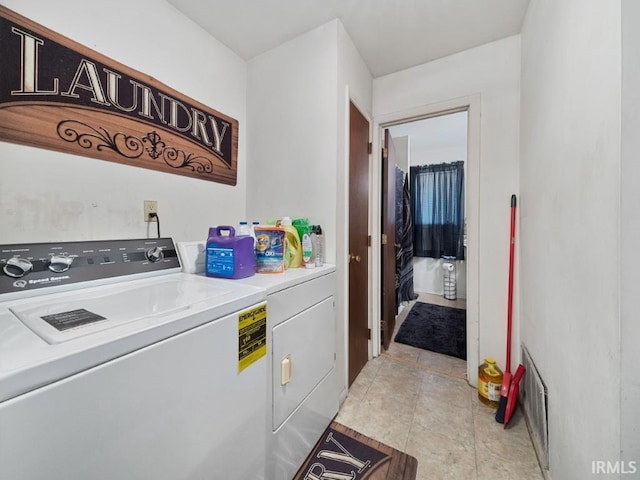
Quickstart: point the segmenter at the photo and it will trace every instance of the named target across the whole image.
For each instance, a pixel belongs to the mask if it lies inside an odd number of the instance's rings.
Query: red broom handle
[[[510,366],[511,356],[511,344],[512,322],[513,281],[514,259],[515,232],[516,210],[516,196],[514,193],[511,197],[511,214],[510,237],[509,267],[508,290],[508,301],[507,324],[507,336],[506,363],[505,361],[506,368],[505,372],[510,374],[511,372]]]

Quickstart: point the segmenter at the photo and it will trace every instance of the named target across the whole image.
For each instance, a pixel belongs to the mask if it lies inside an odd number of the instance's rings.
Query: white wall
[[[142,207],[144,199],[157,200],[163,236],[172,236],[176,240],[204,239],[210,225],[238,222],[245,214],[246,140],[246,63],[164,1],[146,0],[137,1],[113,0],[98,15],[81,0],[3,0],[3,5],[57,32],[150,76],[182,93],[238,120],[239,125],[238,183],[235,187],[98,160],[0,142],[0,243],[82,240],[155,236],[155,223],[149,231],[143,219]]]
[[[248,164],[250,171],[247,181],[247,208],[249,217],[262,221],[280,218],[286,215],[292,218],[307,217],[311,223],[322,225],[326,238],[326,259],[333,264],[335,260],[335,243],[336,221],[335,216],[336,166],[335,162],[337,113],[336,105],[337,47],[335,25],[326,24],[248,61],[248,128],[251,133],[248,146]]]
[[[437,295],[444,295],[443,277],[444,273],[443,265],[446,261],[443,259],[437,259],[426,257],[413,257],[414,279],[414,288],[415,292],[436,294]],[[466,261],[455,261],[456,291],[456,297],[462,299],[467,299],[467,282]]]
[[[621,168],[620,258],[621,376],[621,457],[623,461],[640,463],[640,376],[637,371],[640,364],[640,350],[638,346],[640,339],[640,323],[637,316],[640,311],[640,258],[638,251],[640,244],[640,217],[637,212],[640,201],[640,163],[637,156],[640,151],[640,64],[640,32],[637,27],[640,17],[640,3],[635,0],[622,0],[622,119]]]
[[[438,149],[424,149],[414,155],[414,165],[425,165],[441,163],[449,163],[461,160],[465,160],[466,156],[466,145],[462,146],[452,147],[446,147]]]
[[[396,129],[408,128],[411,133],[412,140],[411,151],[411,165],[423,165],[454,162],[467,160],[467,136],[468,118],[467,111],[454,113],[434,117],[391,128]]]
[[[468,223],[468,258],[467,307],[469,316],[476,317],[479,324],[479,357],[492,356],[500,359],[504,358],[507,288],[509,218],[510,195],[517,191],[517,162],[519,147],[519,127],[520,37],[515,36],[454,55],[374,80],[374,116],[376,120],[401,117],[405,111],[407,119],[419,109],[440,104],[455,104],[458,98],[479,95],[481,112],[479,165],[469,165],[470,175],[478,175],[479,192],[470,186],[467,201]],[[469,358],[469,381],[475,385],[472,365],[477,365],[478,358]],[[514,344],[518,344],[518,317],[514,314]],[[518,354],[518,349],[514,349],[514,359]],[[479,244],[479,254],[474,253]],[[514,304],[517,309],[517,297]]]
[[[248,118],[251,135],[248,146],[248,161],[250,172],[247,181],[247,211],[250,218],[262,221],[284,215],[309,217],[309,222],[322,224],[326,239],[326,259],[337,267],[337,293],[336,300],[338,353],[336,363],[340,388],[346,396],[347,369],[346,346],[347,290],[346,249],[348,245],[347,215],[348,195],[348,105],[349,96],[366,114],[371,108],[371,76],[340,22],[333,20],[253,59],[248,64]]]
[[[620,159],[621,31],[620,2],[572,0],[531,0],[522,31],[522,72],[520,190],[520,240],[519,247],[522,338],[549,390],[549,441],[551,478],[567,480],[591,477],[593,460],[615,461],[619,459],[620,441],[619,266],[620,252],[619,245]],[[637,163],[636,149],[632,158],[629,163]],[[625,191],[630,200],[638,194]],[[636,255],[637,243],[630,250]],[[633,215],[637,217],[637,200]]]

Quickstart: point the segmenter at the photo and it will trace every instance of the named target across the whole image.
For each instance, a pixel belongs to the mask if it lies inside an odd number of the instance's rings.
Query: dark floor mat
[[[395,338],[396,342],[466,360],[466,310],[424,303],[416,302],[399,328]]]

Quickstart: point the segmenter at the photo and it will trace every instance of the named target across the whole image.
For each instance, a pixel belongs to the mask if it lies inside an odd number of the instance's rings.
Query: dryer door
[[[333,297],[329,297],[278,325],[273,330],[273,420],[272,427],[274,432],[285,421],[323,379],[332,371],[335,361],[335,318]]]

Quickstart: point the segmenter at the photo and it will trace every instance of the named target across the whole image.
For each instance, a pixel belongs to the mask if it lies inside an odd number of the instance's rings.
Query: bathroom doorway
[[[449,309],[454,314],[456,326],[446,333],[457,345],[456,354],[432,345],[431,341],[413,343],[409,337],[408,344],[429,351],[419,354],[420,362],[434,366],[451,365],[461,377],[466,374],[467,333],[466,324],[467,275],[465,215],[466,191],[466,172],[468,149],[468,110],[464,109],[431,115],[425,118],[398,123],[387,128],[393,139],[396,152],[396,194],[397,210],[396,241],[398,249],[407,252],[407,241],[414,253],[409,266],[406,259],[398,258],[398,313],[396,329],[393,336],[400,342],[407,343],[406,331],[410,323],[419,320],[417,324],[422,329],[418,313],[424,304],[445,310]],[[406,218],[407,202],[411,203],[410,238],[406,226],[401,224],[403,207]],[[396,336],[407,316],[409,321],[401,335]],[[443,351],[456,359],[439,358]],[[459,210],[455,220],[449,215]],[[403,348],[399,344],[390,354]],[[412,331],[412,335],[420,337],[420,332]],[[457,182],[457,188],[449,186]],[[445,323],[444,328],[449,329],[449,324]]]
[[[466,168],[467,160],[467,111],[462,111],[409,122],[388,127],[396,147],[396,165],[404,173],[409,174],[411,167],[440,164],[450,164],[461,160]],[[435,258],[424,256],[414,256],[414,287],[415,291],[439,295],[444,295],[443,274],[443,264],[447,262],[442,258]],[[456,261],[456,297],[466,299],[466,266],[463,261]],[[466,181],[464,188],[466,194]]]

